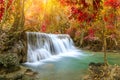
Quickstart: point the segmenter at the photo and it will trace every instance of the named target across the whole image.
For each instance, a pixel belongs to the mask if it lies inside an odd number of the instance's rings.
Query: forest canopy
[[[81,46],[82,47],[89,45],[92,43],[95,43],[94,47],[95,46],[99,46],[97,45],[98,43],[100,47],[97,48],[101,51],[102,47],[103,32],[105,32],[105,34],[108,46],[107,49],[116,49],[120,43],[119,34],[120,34],[119,30],[120,22],[119,24],[120,16],[120,1],[118,0],[0,0],[0,29],[5,30],[10,30],[11,28],[15,30],[12,31],[22,30],[35,31],[50,33],[66,33],[70,35],[73,38],[77,45]],[[110,46],[114,44],[114,46],[112,47],[110,47]]]

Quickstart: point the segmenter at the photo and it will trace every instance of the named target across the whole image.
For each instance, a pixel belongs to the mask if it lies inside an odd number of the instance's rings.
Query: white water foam
[[[63,57],[74,57],[78,58],[76,57],[80,55],[82,56],[85,54],[81,53],[81,51],[75,47],[73,42],[69,35],[65,34],[50,34],[35,32],[27,32],[27,39],[28,47],[27,62],[24,64],[29,65],[30,65],[34,66],[43,64],[48,61],[56,61]]]

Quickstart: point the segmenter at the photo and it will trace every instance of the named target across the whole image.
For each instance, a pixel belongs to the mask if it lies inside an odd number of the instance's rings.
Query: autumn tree
[[[117,11],[120,6],[120,1],[118,0],[107,0],[105,1],[104,2],[104,6],[107,7],[105,14],[103,16],[104,25],[103,30],[103,34],[104,48],[104,58],[105,64],[109,63],[107,61],[107,53],[106,55],[107,44],[106,40],[109,35],[110,37],[115,43],[116,46],[118,42],[116,40],[117,36],[116,38],[117,35],[116,34],[120,35],[117,33],[118,31],[117,32],[118,28],[117,19],[118,21],[117,16]],[[110,31],[108,36],[107,32]]]
[[[23,33],[24,29],[24,0],[1,0],[2,2],[0,3],[2,7],[1,8],[2,12],[0,14],[1,15],[0,18],[0,31],[2,31],[1,36],[5,37],[3,38],[5,39],[1,39],[0,44],[1,42],[1,46],[0,51],[4,51],[2,52],[9,51],[15,51],[11,49],[14,49],[13,46],[14,48],[17,43],[18,45],[20,41],[21,42],[23,38],[20,37],[22,37],[21,34]]]
[[[101,50],[103,46],[104,54],[104,62],[105,64],[109,63],[107,61],[107,56],[106,51],[109,47],[106,45],[110,45],[110,41],[109,43],[105,40],[108,40],[108,38],[111,38],[113,42],[114,40],[114,45],[118,44],[116,39],[117,37],[115,36],[119,36],[118,30],[119,30],[118,26],[117,21],[119,17],[117,18],[119,12],[118,12],[120,4],[120,1],[118,0],[60,0],[61,4],[65,6],[69,7],[70,15],[68,15],[69,19],[73,24],[73,21],[75,25],[75,23],[79,23],[76,25],[79,26],[74,28],[78,28],[74,31],[71,31],[74,29],[72,27],[70,32],[70,29],[69,31],[68,29],[69,34],[71,32],[75,32],[77,33],[73,35],[76,36],[77,36],[78,42],[80,40],[80,44],[81,43],[86,44],[82,42],[86,40],[89,41],[94,42],[95,40],[99,40],[100,43],[98,43],[99,46],[102,45],[101,48]],[[76,31],[79,30],[80,32]],[[80,39],[81,39],[82,39],[81,41]]]

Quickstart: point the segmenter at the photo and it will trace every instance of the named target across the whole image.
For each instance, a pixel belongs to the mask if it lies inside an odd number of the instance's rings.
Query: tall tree
[[[10,31],[15,31],[19,30],[24,27],[24,17],[25,19],[24,14],[24,0],[15,0],[14,5],[15,3],[15,10],[14,17],[14,21]]]

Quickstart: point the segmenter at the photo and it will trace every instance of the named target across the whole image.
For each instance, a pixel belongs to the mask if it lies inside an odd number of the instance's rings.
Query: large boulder
[[[19,60],[17,60],[21,63],[26,62],[27,54],[27,50],[26,37],[25,32],[21,32],[23,31],[19,32],[10,33],[8,32],[3,31],[1,32],[0,33],[1,33],[0,36],[0,54],[4,53],[8,53],[8,52],[17,54]]]

